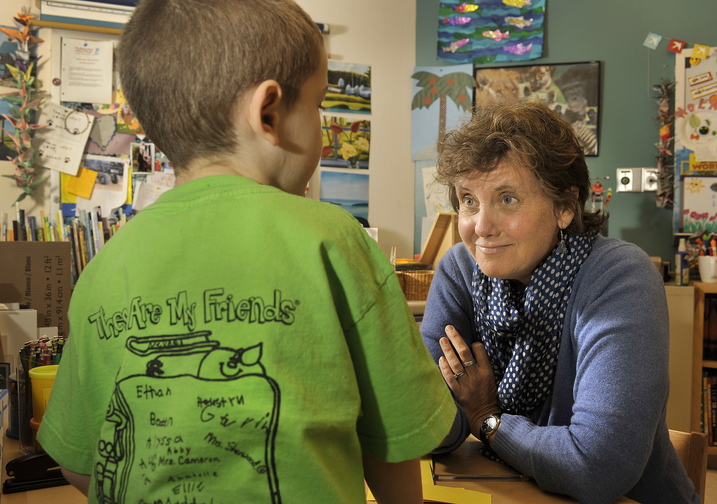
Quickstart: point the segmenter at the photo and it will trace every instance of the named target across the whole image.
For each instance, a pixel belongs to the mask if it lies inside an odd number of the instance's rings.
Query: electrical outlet
[[[617,168],[617,192],[642,192],[642,182],[643,180],[641,168]]]
[[[657,168],[642,168],[642,184],[643,192],[657,191],[659,181]]]

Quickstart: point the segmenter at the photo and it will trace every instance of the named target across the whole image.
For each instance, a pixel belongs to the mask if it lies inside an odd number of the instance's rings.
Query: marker
[[[696,242],[699,246],[699,254],[700,256],[704,256],[705,255],[706,247],[704,243],[701,238],[696,238]]]
[[[716,256],[717,256],[717,239],[713,238],[710,240],[711,250],[711,255]]]

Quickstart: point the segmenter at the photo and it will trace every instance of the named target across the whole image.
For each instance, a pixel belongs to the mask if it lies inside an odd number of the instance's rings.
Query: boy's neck
[[[220,175],[232,175],[245,177],[265,185],[268,181],[262,180],[262,174],[261,172],[235,162],[230,162],[226,159],[203,159],[193,163],[185,169],[177,171],[176,178],[175,187],[206,177]]]

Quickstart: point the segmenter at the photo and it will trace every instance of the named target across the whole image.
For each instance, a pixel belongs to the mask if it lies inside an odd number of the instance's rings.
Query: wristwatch
[[[482,421],[479,433],[479,438],[485,447],[489,447],[488,439],[491,439],[499,427],[501,422],[500,418],[502,413],[497,413],[499,414],[494,414],[487,417]]]

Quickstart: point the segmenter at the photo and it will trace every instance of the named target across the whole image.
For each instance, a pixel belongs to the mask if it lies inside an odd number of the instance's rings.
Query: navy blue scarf
[[[574,279],[583,263],[590,253],[597,234],[575,236],[565,233],[563,239],[533,273],[527,286],[523,290],[517,282],[489,277],[482,273],[476,263],[472,282],[474,307],[476,316],[476,326],[491,362],[498,386],[498,397],[502,411],[513,414],[527,415],[540,405],[551,395],[564,323],[564,318]]]

